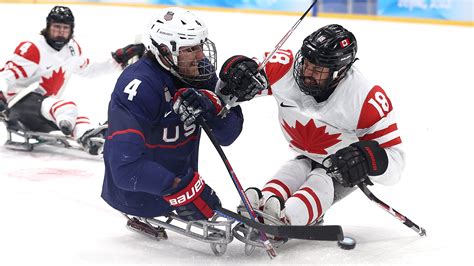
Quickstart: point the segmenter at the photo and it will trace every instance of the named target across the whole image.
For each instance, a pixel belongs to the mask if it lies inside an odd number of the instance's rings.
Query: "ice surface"
[[[371,264],[458,265],[467,264],[472,236],[472,201],[473,175],[470,166],[473,147],[472,137],[473,61],[474,31],[472,27],[409,24],[369,21],[306,18],[283,47],[296,50],[304,37],[319,27],[334,22],[340,23],[355,33],[359,43],[358,65],[366,75],[387,90],[395,107],[408,161],[402,180],[393,187],[376,186],[371,189],[377,196],[427,230],[428,237],[422,238],[368,200],[361,192],[357,191],[329,210],[325,217],[326,224],[342,224],[346,234],[356,238],[358,242],[354,251],[340,250],[335,243],[292,241],[278,249],[279,256],[271,262],[263,250],[257,250],[250,258],[244,255],[244,244],[234,240],[223,257],[215,257],[208,245],[170,232],[168,241],[157,242],[126,230],[124,218],[100,199],[103,171],[102,161],[74,151],[43,146],[31,153],[12,151],[0,146],[0,265],[75,265],[80,264],[103,265],[109,264],[156,265],[181,264],[207,265],[236,264]],[[241,137],[230,147],[224,149],[243,186],[262,186],[282,162],[294,156],[284,140],[277,123],[276,105],[270,96],[244,104],[245,124]],[[217,13],[197,11],[207,22],[211,39],[217,44],[219,65],[231,55],[240,54],[261,57],[264,51],[270,51],[298,18],[291,16],[270,16],[235,13]],[[155,9],[71,5],[76,21],[75,35],[83,50],[93,60],[105,59],[113,50],[134,40],[141,33]],[[0,46],[0,63],[7,61],[18,43],[31,37],[43,28],[50,5],[26,5],[0,4],[1,41]],[[82,110],[97,122],[105,121],[108,99],[118,75],[109,75],[95,79],[71,78],[65,97],[75,100]],[[205,136],[201,145],[200,170],[205,179],[219,194],[225,207],[232,209],[239,203],[238,195],[220,159]],[[0,132],[0,143],[6,141],[3,126]]]

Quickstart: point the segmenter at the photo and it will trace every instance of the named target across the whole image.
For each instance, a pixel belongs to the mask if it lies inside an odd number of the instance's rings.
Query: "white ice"
[[[371,202],[359,190],[333,207],[325,215],[326,224],[341,224],[347,235],[355,237],[359,243],[353,251],[340,250],[334,243],[292,240],[278,250],[279,256],[271,262],[263,250],[257,250],[250,258],[244,255],[244,245],[235,239],[222,257],[213,256],[209,245],[172,233],[167,241],[157,242],[125,229],[123,217],[100,198],[104,166],[101,160],[59,148],[43,147],[31,152],[10,151],[0,146],[0,265],[73,265],[77,264],[112,265],[123,264],[146,265],[189,264],[199,265],[242,264],[312,264],[369,264],[462,265],[471,260],[472,229],[473,151],[473,97],[474,27],[464,27],[318,18],[307,18],[303,21],[283,47],[297,50],[303,38],[319,27],[331,23],[340,23],[355,33],[359,43],[358,64],[368,77],[387,90],[395,107],[408,162],[401,181],[391,188],[378,185],[371,188],[374,194],[427,230],[428,236],[422,238]],[[275,102],[270,96],[244,104],[245,126],[240,138],[230,147],[224,149],[243,186],[262,186],[281,163],[294,156],[283,138],[277,123]],[[240,54],[262,57],[264,51],[270,51],[299,18],[294,16],[271,16],[237,13],[219,13],[196,11],[208,24],[211,38],[217,44],[219,65],[231,55]],[[93,60],[104,59],[115,49],[134,41],[136,35],[140,35],[155,9],[71,5],[76,19],[75,34],[84,51]],[[18,43],[38,33],[45,25],[45,18],[52,5],[30,5],[0,4],[1,39],[0,46],[0,63],[7,61]],[[97,122],[105,121],[107,105],[117,74],[94,79],[72,78],[65,96],[75,100],[84,112]],[[218,192],[225,207],[233,210],[238,203],[239,197],[223,164],[208,139],[204,137],[201,145],[200,170],[207,182]],[[5,130],[1,127],[0,143],[6,140]]]

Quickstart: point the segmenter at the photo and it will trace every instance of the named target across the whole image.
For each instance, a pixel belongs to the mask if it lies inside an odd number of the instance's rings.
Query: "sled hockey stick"
[[[251,216],[252,220],[256,221],[257,216],[250,203],[235,173],[226,156],[216,138],[207,123],[203,120],[200,115],[197,119],[198,124],[201,126],[208,136],[221,158],[225,165],[228,172],[229,173],[234,184],[246,209]],[[277,256],[277,254],[274,248],[271,244],[268,238],[265,233],[261,229],[260,233],[260,237],[269,256],[272,259]]]
[[[309,12],[314,6],[317,2],[319,0],[315,0],[310,6],[297,21],[293,26],[283,37],[277,44],[274,48],[272,52],[271,52],[267,55],[262,63],[261,63],[257,69],[257,71],[261,71],[273,56],[282,46],[287,40],[290,36],[295,30]],[[226,114],[231,107],[235,106],[235,105],[237,101],[237,97],[234,97],[234,98],[230,100],[226,104],[222,113]]]
[[[362,191],[370,200],[374,202],[380,207],[407,226],[413,230],[421,236],[426,236],[426,230],[413,222],[405,216],[400,213],[379,199],[368,189],[366,184],[360,183],[359,182],[358,186]]]

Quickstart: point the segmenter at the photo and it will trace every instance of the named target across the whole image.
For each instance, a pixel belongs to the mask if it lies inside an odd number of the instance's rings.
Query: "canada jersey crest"
[[[313,119],[310,119],[306,124],[302,124],[300,121],[296,120],[294,127],[290,126],[284,119],[281,125],[286,134],[289,139],[290,145],[298,149],[311,153],[323,155],[327,155],[329,148],[337,144],[342,141],[338,137],[342,134],[340,133],[332,134],[327,131],[327,126],[325,125],[318,127]]]

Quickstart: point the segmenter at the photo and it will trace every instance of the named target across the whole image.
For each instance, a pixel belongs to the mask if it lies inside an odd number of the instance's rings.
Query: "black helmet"
[[[352,33],[341,26],[336,24],[332,24],[321,28],[304,39],[302,47],[296,56],[293,75],[300,89],[306,94],[313,96],[319,102],[326,100],[332,93],[340,81],[345,75],[347,71],[356,60],[357,44],[356,38]],[[328,78],[308,83],[305,79],[304,59],[318,67],[328,68],[330,72],[325,72]]]
[[[71,26],[71,32],[70,37],[66,39],[61,37],[53,39],[46,33],[44,35],[48,44],[58,51],[62,49],[63,46],[67,44],[73,35],[74,25],[74,17],[71,10],[67,7],[63,6],[54,6],[51,10],[47,17],[46,16],[47,28],[48,31],[52,23],[63,23]]]

